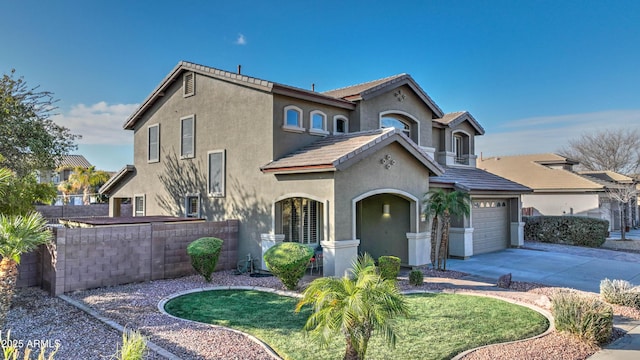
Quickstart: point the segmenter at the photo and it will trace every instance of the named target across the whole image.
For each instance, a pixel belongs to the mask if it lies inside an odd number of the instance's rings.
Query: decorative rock
[[[513,274],[510,273],[500,276],[497,282],[497,286],[501,288],[509,288],[511,284],[512,279],[512,275]]]

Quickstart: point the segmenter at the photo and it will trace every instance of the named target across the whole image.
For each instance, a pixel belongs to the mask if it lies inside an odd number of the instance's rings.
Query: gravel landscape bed
[[[263,347],[241,334],[222,328],[175,319],[159,312],[157,306],[159,301],[178,292],[212,286],[257,286],[278,289],[282,289],[282,285],[276,277],[255,278],[226,271],[213,274],[212,283],[205,283],[200,276],[190,276],[177,279],[146,282],[74,292],[66,295],[89,306],[105,316],[128,328],[140,330],[151,341],[183,359],[271,359],[270,354]],[[113,355],[121,341],[121,334],[60,299],[51,297],[37,288],[19,289],[7,321],[15,339],[53,339],[61,343],[58,359],[95,359]],[[599,349],[585,345],[571,336],[553,332],[541,338],[505,345],[492,346],[468,354],[464,359],[584,359]],[[537,284],[513,282],[510,291],[493,287],[469,287],[453,280],[463,278],[465,274],[452,271],[443,272],[424,269],[425,283],[418,287],[411,286],[403,277],[398,284],[405,290],[414,290],[458,292],[479,292],[529,303],[546,309],[550,307],[549,296],[556,289]],[[626,307],[614,306],[615,314],[640,319],[640,312]],[[154,353],[149,353],[148,359],[161,358]],[[300,286],[314,279],[306,276]],[[620,331],[616,331],[615,337],[623,335]]]

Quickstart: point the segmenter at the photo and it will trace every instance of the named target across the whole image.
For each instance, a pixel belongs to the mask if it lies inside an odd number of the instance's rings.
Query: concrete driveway
[[[469,273],[486,281],[495,283],[500,276],[511,272],[513,281],[534,282],[553,286],[566,287],[586,291],[598,293],[600,281],[605,278],[627,280],[636,285],[640,284],[640,254],[634,254],[608,250],[584,248],[561,245],[534,243],[527,243],[523,249],[510,249],[493,253],[476,255],[466,260],[448,259],[447,264],[448,269]]]

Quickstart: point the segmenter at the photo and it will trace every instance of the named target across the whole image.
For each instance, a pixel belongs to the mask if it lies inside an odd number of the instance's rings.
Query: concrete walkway
[[[468,278],[495,283],[500,276],[511,272],[513,281],[525,281],[598,293],[600,281],[605,278],[627,280],[634,284],[640,284],[640,254],[629,253],[600,249],[594,249],[571,246],[527,242],[524,249],[509,249],[498,252],[478,255],[466,260],[448,259],[448,269],[465,272],[471,274]],[[616,322],[616,326],[627,330],[627,334],[590,357],[591,360],[623,360],[640,359],[640,321],[630,321],[621,323]]]

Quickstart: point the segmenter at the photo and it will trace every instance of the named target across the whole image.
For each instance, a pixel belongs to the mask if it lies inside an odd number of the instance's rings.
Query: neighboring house
[[[82,155],[65,155],[57,165],[56,169],[45,169],[38,171],[38,179],[39,183],[52,183],[55,185],[67,180],[76,167],[88,168],[93,165]]]
[[[620,205],[609,197],[608,190],[635,183],[633,179],[617,173],[604,171],[596,172],[574,172],[574,166],[579,165],[577,161],[552,153],[511,156],[500,156],[478,159],[478,167],[533,189],[533,193],[522,195],[522,202],[523,212],[527,215],[568,215],[585,216],[604,219],[610,221],[610,230],[618,230],[620,226]],[[637,217],[635,210],[633,215]]]
[[[295,241],[324,249],[324,275],[342,275],[359,252],[370,252],[373,256],[396,255],[406,265],[418,266],[429,263],[430,229],[428,221],[422,213],[425,195],[431,186],[469,191],[473,197],[472,215],[454,224],[460,230],[452,239],[452,255],[464,256],[522,244],[522,224],[520,220],[520,195],[530,189],[475,168],[474,138],[485,131],[468,112],[445,114],[409,75],[403,74],[323,93],[293,87],[186,62],[180,62],[126,121],[123,128],[134,131],[134,165],[127,165],[99,190],[110,196],[110,216],[117,216],[118,203],[132,198],[134,216],[167,215],[205,218],[209,220],[240,219],[239,254],[258,256],[279,241]],[[497,244],[481,245],[494,235],[498,238]]]

